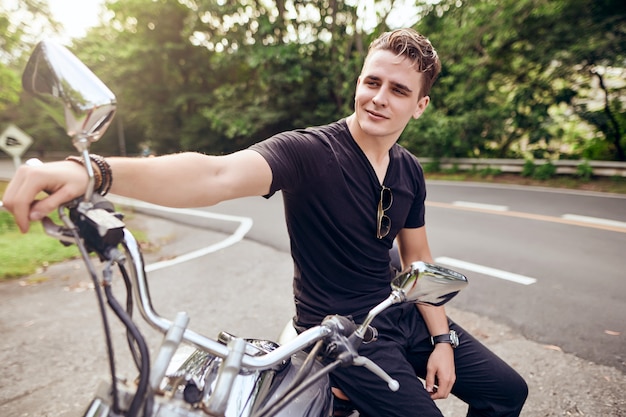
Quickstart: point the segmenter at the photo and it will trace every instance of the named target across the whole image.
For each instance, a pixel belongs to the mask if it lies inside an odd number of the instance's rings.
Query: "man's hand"
[[[22,233],[28,232],[30,221],[37,221],[41,219],[60,205],[84,194],[88,183],[88,177],[85,168],[74,162],[67,161],[43,164],[38,166],[23,166],[19,167],[7,188],[2,198],[3,206],[13,214],[17,225]],[[42,191],[50,195],[40,200],[35,200]]]
[[[453,348],[450,344],[444,343],[437,343],[429,358],[427,365],[427,373],[425,381],[425,388],[430,393],[433,400],[440,399],[444,399],[448,397],[456,379]]]

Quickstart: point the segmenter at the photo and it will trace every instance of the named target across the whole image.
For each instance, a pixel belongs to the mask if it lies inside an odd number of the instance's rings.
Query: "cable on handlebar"
[[[137,346],[139,350],[141,362],[141,366],[139,370],[139,382],[130,406],[126,415],[128,417],[135,417],[137,416],[147,394],[148,395],[150,366],[149,351],[146,343],[138,328],[132,320],[117,301],[114,296],[110,284],[105,287],[105,293],[107,297],[107,301],[110,307],[127,329]]]
[[[95,200],[96,206],[86,211],[81,210],[79,205],[72,205],[69,209],[69,220],[66,216],[64,221],[71,232],[92,277],[98,300],[107,344],[112,382],[111,387],[112,407],[115,414],[122,415],[118,392],[114,353],[110,330],[101,289],[95,269],[89,257],[89,252],[95,252],[102,261],[107,261],[103,274],[102,286],[109,306],[126,328],[126,334],[131,354],[139,371],[139,379],[138,384],[128,409],[123,414],[128,417],[137,417],[143,406],[144,417],[152,414],[153,396],[149,386],[150,370],[150,355],[146,342],[132,318],[133,305],[132,300],[132,290],[129,276],[123,264],[124,258],[117,249],[122,233],[123,225],[114,213],[112,204],[105,199]],[[112,278],[112,271],[110,267],[116,263],[125,281],[127,295],[125,311],[114,296],[111,286]],[[106,230],[106,234],[102,234],[100,224]]]
[[[264,407],[257,413],[253,414],[253,417],[265,417],[274,415],[312,385],[315,382],[320,378],[330,373],[342,365],[342,359],[338,359],[333,362],[325,366],[317,372],[304,381],[298,386],[293,388],[285,395],[277,401]]]
[[[318,355],[323,347],[324,343],[324,340],[319,340],[310,351],[305,360],[289,385],[285,390],[285,393],[288,394],[297,389],[298,385],[304,380],[312,368]],[[269,402],[258,411],[258,417],[261,417],[267,415],[271,415],[281,409],[285,404],[280,405],[278,409],[274,410],[275,407],[283,401],[280,397],[272,402]],[[272,409],[272,414],[267,413]],[[257,413],[253,415],[257,417]]]
[[[110,328],[108,321],[101,289],[98,281],[97,274],[92,264],[89,260],[89,254],[84,246],[80,244],[76,244],[84,260],[90,276],[94,285],[94,289],[100,313],[102,319],[103,329],[107,347],[107,352],[109,359],[109,365],[112,382],[111,386],[112,408],[114,412],[120,414],[119,395],[117,388],[117,381],[115,365],[115,361]],[[68,229],[77,243],[81,241],[81,240],[76,226]],[[62,215],[61,208],[59,214]]]
[[[134,306],[133,302],[132,291],[132,286],[129,275],[127,270],[123,264],[117,264],[124,281],[126,292],[126,311],[129,317],[132,319]],[[133,360],[137,369],[141,369],[141,363],[140,354],[138,351],[133,338],[128,328],[126,334],[130,353]]]
[[[301,366],[292,383],[292,388],[298,384],[303,380],[313,367],[316,358],[319,354],[324,344],[324,340],[319,340],[314,346],[310,352]]]
[[[132,286],[128,272],[123,264],[118,263],[118,267],[122,276],[126,290],[126,313],[134,325],[133,316],[133,301]],[[130,328],[126,328],[126,339],[128,342],[128,348],[135,363],[135,365],[141,374],[141,369],[145,369],[143,364],[142,366],[142,360],[145,356],[141,352],[141,348],[138,352],[139,348],[136,343],[136,338],[133,334]],[[143,413],[144,417],[148,417],[152,415],[152,410],[154,406],[154,395],[148,395],[146,399],[145,398]],[[145,373],[149,376],[150,372],[149,371]],[[148,359],[148,368],[150,363]],[[133,327],[137,330],[136,326]]]

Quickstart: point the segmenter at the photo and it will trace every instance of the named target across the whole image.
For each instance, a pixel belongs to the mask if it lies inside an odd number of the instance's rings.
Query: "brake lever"
[[[364,367],[387,383],[390,390],[394,392],[398,390],[400,385],[398,381],[394,379],[388,374],[379,366],[374,362],[366,357],[362,356],[357,356],[353,361],[354,366],[362,366]]]
[[[47,235],[52,237],[58,240],[65,245],[70,245],[75,243],[75,239],[73,233],[66,227],[58,225],[48,217],[46,215],[41,221],[44,231]]]

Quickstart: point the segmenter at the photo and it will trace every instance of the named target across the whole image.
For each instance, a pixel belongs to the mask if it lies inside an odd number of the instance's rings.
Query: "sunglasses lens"
[[[378,237],[381,239],[388,235],[390,231],[391,226],[391,222],[390,218],[386,215],[384,215],[381,217]]]
[[[377,236],[379,240],[385,237],[389,234],[391,227],[391,221],[390,217],[385,214],[385,211],[389,210],[392,204],[393,200],[393,196],[390,189],[383,186],[380,194],[380,198],[378,206],[377,221]]]
[[[388,210],[391,206],[393,201],[393,197],[390,189],[386,187],[382,189],[380,202],[382,210],[384,211]]]

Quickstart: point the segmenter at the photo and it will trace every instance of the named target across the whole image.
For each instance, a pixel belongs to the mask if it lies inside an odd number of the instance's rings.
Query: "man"
[[[100,175],[96,190],[103,192],[110,186],[113,193],[173,207],[209,206],[224,200],[247,196],[268,196],[282,190],[294,264],[295,327],[301,329],[316,325],[328,314],[351,314],[359,323],[373,306],[388,296],[391,277],[389,250],[396,240],[403,265],[419,260],[433,262],[427,239],[424,217],[425,184],[422,169],[415,158],[395,142],[411,118],[419,118],[429,104],[429,92],[441,68],[437,53],[427,39],[409,28],[384,34],[372,43],[357,83],[354,114],[326,126],[283,133],[231,155],[215,156],[187,153],[151,158],[97,158],[92,161]],[[433,400],[446,398],[451,392],[469,404],[468,416],[518,416],[527,396],[527,386],[518,374],[461,328],[447,319],[444,307],[395,305],[379,315],[373,323],[380,335],[377,342],[362,346],[360,353],[378,364],[400,383],[399,391],[391,393],[384,382],[361,367],[341,368],[332,375],[333,381],[366,416],[441,416]],[[4,204],[14,215],[20,229],[27,232],[29,220],[38,220],[60,204],[82,194],[86,186],[85,170],[75,160],[19,168],[4,197]],[[31,203],[42,189],[51,194],[39,202]],[[452,329],[460,339],[460,345],[456,345]]]

